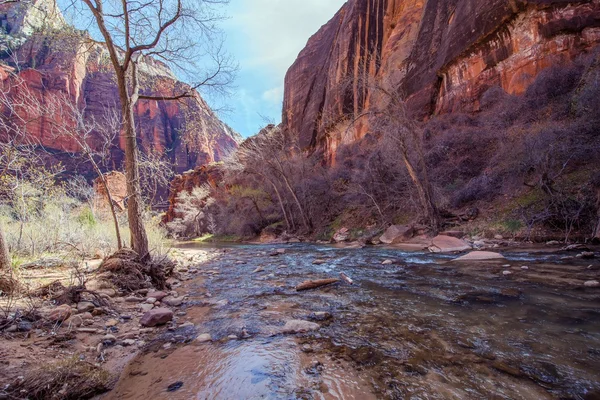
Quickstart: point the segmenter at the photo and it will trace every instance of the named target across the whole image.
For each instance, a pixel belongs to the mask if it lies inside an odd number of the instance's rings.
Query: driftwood
[[[354,283],[352,279],[344,273],[340,273],[340,277],[346,282],[351,285]]]
[[[334,279],[330,279],[316,280],[306,281],[296,286],[296,290],[299,291],[303,291],[317,288],[335,283],[339,282],[340,280],[336,278],[332,278]]]

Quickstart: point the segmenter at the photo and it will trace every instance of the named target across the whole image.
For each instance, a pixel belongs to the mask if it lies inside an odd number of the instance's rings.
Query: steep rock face
[[[72,28],[65,25],[60,12],[55,9],[53,0],[40,0],[29,3],[29,8],[20,3],[0,4],[0,51],[0,85],[5,90],[12,90],[15,85],[8,73],[16,74],[26,82],[30,92],[41,101],[52,96],[64,96],[79,106],[87,118],[102,121],[105,116],[112,114],[117,117],[120,112],[118,93],[106,50],[102,44],[94,43],[75,34]],[[138,142],[141,149],[166,155],[174,165],[175,172],[180,173],[202,164],[219,161],[237,147],[241,138],[217,117],[196,91],[192,97],[180,102],[141,100],[136,104],[136,120],[138,128]],[[147,60],[140,68],[142,92],[150,95],[167,96],[189,90],[189,86],[179,82],[165,65],[155,60]],[[28,124],[27,131],[36,142],[51,150],[65,163],[70,159],[61,153],[79,151],[78,147],[70,138],[57,136],[51,128],[52,122],[45,118],[40,118]],[[110,169],[117,169],[122,166],[124,155],[124,142],[122,137],[117,137],[113,146]],[[91,146],[99,146],[100,142],[96,140]]]
[[[172,221],[179,216],[177,213],[176,209],[178,205],[178,197],[180,193],[186,192],[190,192],[195,188],[207,184],[208,184],[215,188],[223,178],[223,170],[219,164],[211,164],[198,167],[192,171],[176,176],[171,183],[169,199],[169,207],[163,218],[163,223],[167,223]]]
[[[510,94],[521,94],[542,70],[550,65],[572,59],[600,43],[600,0],[530,0],[349,0],[333,18],[312,37],[286,75],[284,100],[283,123],[290,131],[298,136],[302,147],[321,150],[332,158],[339,143],[355,141],[367,132],[368,127],[363,121],[350,137],[335,129],[339,123],[359,114],[372,102],[381,101],[363,85],[346,83],[374,78],[392,87],[409,101],[410,106],[424,115],[454,111],[476,111],[481,94],[493,86],[500,86]]]

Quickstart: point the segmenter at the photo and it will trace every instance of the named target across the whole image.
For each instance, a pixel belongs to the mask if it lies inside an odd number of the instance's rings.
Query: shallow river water
[[[454,257],[381,248],[345,249],[319,245],[297,244],[278,246],[286,249],[285,254],[271,256],[274,246],[239,245],[215,249],[195,246],[214,255],[211,261],[194,267],[199,271],[184,285],[189,294],[178,322],[192,321],[196,326],[168,331],[131,363],[109,399],[523,399],[600,399],[600,289],[583,287],[583,282],[600,277],[600,262],[592,260],[562,259],[566,254],[506,252],[507,261],[458,265],[449,261]],[[295,292],[295,286],[306,280],[337,277],[342,271],[354,280],[354,285],[340,283],[306,292]],[[292,318],[320,323],[318,331],[293,335],[280,333],[283,325]],[[202,344],[194,338],[208,332],[214,341]],[[314,259],[324,259],[323,265],[313,265]],[[392,265],[382,265],[383,260],[394,260]]]

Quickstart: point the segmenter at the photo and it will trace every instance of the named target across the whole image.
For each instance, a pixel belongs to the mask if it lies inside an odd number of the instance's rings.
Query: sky
[[[333,17],[346,0],[231,0],[227,12],[230,18],[222,24],[227,36],[226,47],[240,65],[233,95],[226,101],[231,111],[221,114],[220,118],[244,137],[254,135],[269,122],[279,123],[281,119],[285,74],[309,39],[324,24]]]

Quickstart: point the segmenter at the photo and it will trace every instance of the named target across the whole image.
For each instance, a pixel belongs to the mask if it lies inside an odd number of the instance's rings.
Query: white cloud
[[[245,57],[239,61],[244,67],[253,68],[263,67],[282,78],[312,34],[316,33],[318,29],[335,15],[345,0],[232,0],[230,11],[231,18],[226,24],[228,30],[233,31],[243,39]]]
[[[284,90],[283,86],[278,86],[263,92],[262,97],[263,100],[276,104],[281,103],[281,98],[282,100]]]

